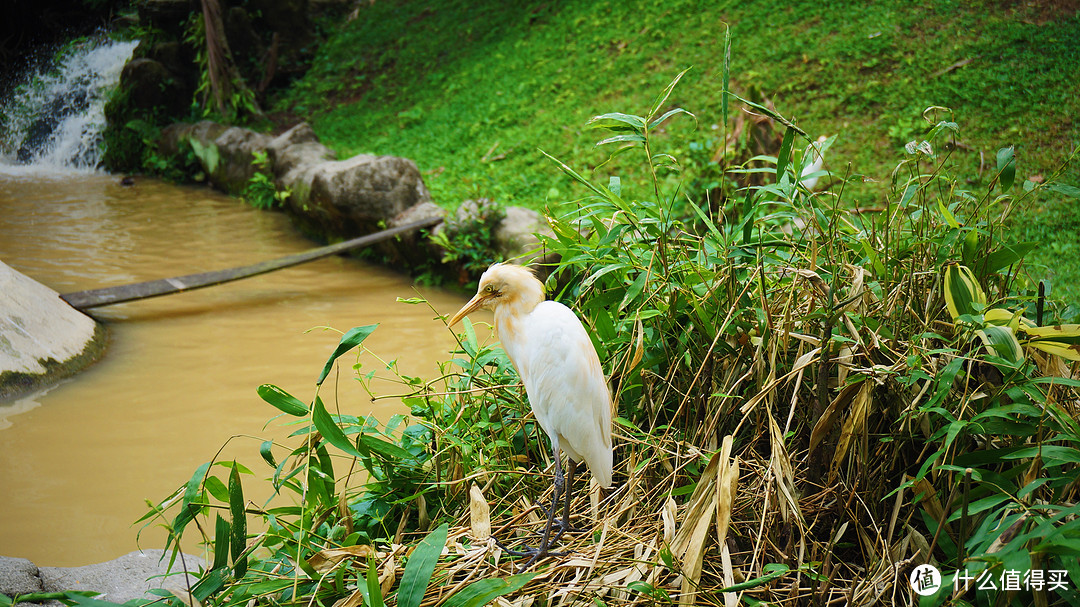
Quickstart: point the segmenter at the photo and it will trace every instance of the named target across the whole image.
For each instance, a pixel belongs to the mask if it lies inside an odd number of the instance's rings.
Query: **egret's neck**
[[[544,299],[542,289],[538,288],[533,291],[517,294],[513,297],[501,302],[494,312],[496,329],[500,340],[505,348],[518,341],[522,335],[522,324],[527,322],[527,318],[532,312]]]

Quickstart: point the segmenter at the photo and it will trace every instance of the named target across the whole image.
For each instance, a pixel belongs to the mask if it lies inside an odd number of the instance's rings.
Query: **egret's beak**
[[[448,321],[448,327],[452,327],[458,323],[461,319],[484,306],[492,295],[488,293],[478,293]]]

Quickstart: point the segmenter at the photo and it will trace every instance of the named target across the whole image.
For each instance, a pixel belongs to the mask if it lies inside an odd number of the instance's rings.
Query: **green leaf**
[[[496,598],[520,590],[539,573],[529,573],[511,576],[505,579],[499,578],[492,578],[480,580],[469,585],[449,598],[444,605],[448,607],[482,607]]]
[[[938,207],[939,211],[949,227],[954,229],[959,228],[959,224],[952,212],[944,205],[942,199],[938,199]]]
[[[228,490],[223,482],[217,476],[208,476],[204,483],[204,487],[212,496],[220,501],[227,503],[229,500]]]
[[[405,567],[397,594],[397,606],[402,607],[419,607],[446,542],[448,531],[448,523],[443,523],[424,538],[413,551]]]
[[[1032,458],[1039,454],[1042,458],[1046,466],[1050,466],[1061,465],[1065,463],[1080,463],[1080,450],[1075,448],[1055,445],[1041,445],[1043,446],[1029,447],[1022,448],[1002,456],[1002,459],[1013,459]]]
[[[650,118],[656,115],[656,114],[665,104],[673,91],[674,88],[685,74],[689,71],[690,68],[686,68],[677,75],[667,86],[664,90],[657,98],[653,105],[653,106],[648,115]]]
[[[363,454],[359,452],[349,439],[345,435],[326,409],[320,397],[316,397],[312,412],[312,419],[314,424],[319,432],[326,440],[339,449],[347,453],[356,457],[363,458]]]
[[[1040,243],[1036,242],[1022,242],[1010,246],[1004,244],[1002,249],[995,251],[987,256],[984,261],[986,274],[991,274],[1018,262],[1030,251]]]
[[[677,114],[685,114],[696,120],[696,116],[692,113],[682,108],[675,108],[670,110],[660,117],[651,122],[649,125],[650,130],[654,129],[671,117]]]
[[[724,44],[723,42],[724,55],[721,73],[721,116],[723,121],[723,125],[726,133],[729,115],[729,101],[728,97],[730,77],[731,43],[730,28],[725,22]]]
[[[280,388],[271,384],[263,384],[257,388],[257,392],[263,400],[287,414],[299,417],[307,416],[308,412],[308,408],[306,404]]]
[[[213,546],[214,548],[214,559],[211,569],[217,569],[226,567],[228,563],[230,544],[230,523],[220,515],[217,515],[215,537]]]
[[[344,334],[335,350],[326,363],[316,385],[321,385],[330,372],[336,359],[353,348],[358,346],[377,328],[378,324],[373,324],[359,327],[354,327]]]
[[[1072,198],[1080,198],[1080,188],[1057,182],[1051,182],[1046,184],[1045,188]]]
[[[734,93],[728,91],[728,95],[758,111],[787,127],[794,129],[799,134],[805,137],[809,138],[805,131],[794,124],[774,110],[760,104],[745,99]]]
[[[260,444],[260,455],[266,463],[273,467],[277,468],[277,464],[272,454],[273,440],[266,440]]]
[[[777,563],[773,563],[766,566],[762,571],[768,571],[766,575],[742,582],[720,590],[717,592],[736,592],[764,585],[780,577],[789,571],[789,567],[785,565]]]
[[[785,132],[777,158],[776,173],[776,181],[779,182],[785,173],[791,161],[793,144],[794,144],[795,132],[794,128],[788,127]]]
[[[587,122],[587,126],[594,128],[598,128],[610,130],[628,130],[639,131],[644,130],[646,123],[645,119],[639,116],[615,112],[595,116]]]
[[[413,455],[404,449],[394,444],[387,441],[370,435],[364,434],[359,438],[363,446],[389,459],[403,460],[410,461],[414,459]]]
[[[1006,326],[988,325],[976,331],[976,333],[987,347],[990,354],[999,356],[1014,363],[1022,362],[1025,358],[1023,350],[1011,327]]]
[[[239,470],[234,465],[229,479],[230,511],[232,520],[231,541],[231,551],[234,574],[237,579],[241,578],[247,573],[247,557],[243,554],[246,549],[247,535],[245,505]]]
[[[1014,183],[1016,166],[1015,163],[1015,151],[1013,146],[998,150],[996,157],[999,183],[1003,192],[1009,190]]]
[[[611,143],[623,142],[640,143],[645,142],[646,138],[642,135],[637,133],[627,133],[613,136],[602,140],[596,143],[595,146],[600,146]]]
[[[368,568],[366,578],[366,583],[367,591],[365,595],[368,607],[384,607],[384,602],[379,581],[378,571],[374,559],[369,559]]]
[[[944,283],[946,306],[953,320],[957,321],[961,315],[977,313],[987,304],[986,295],[970,270],[965,266],[953,263],[946,267]],[[977,310],[973,304],[979,305]]]
[[[66,591],[65,594],[67,599],[69,600],[79,607],[115,607],[119,604],[89,597],[79,592],[71,591]]]

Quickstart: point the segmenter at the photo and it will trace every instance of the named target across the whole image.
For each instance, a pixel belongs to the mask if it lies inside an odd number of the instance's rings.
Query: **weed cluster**
[[[670,103],[676,77],[643,115],[609,112],[590,121],[623,158],[638,158],[647,181],[596,183],[565,162],[554,161],[587,194],[558,211],[544,246],[561,257],[547,282],[587,322],[617,397],[615,492],[601,500],[597,491],[572,506],[589,531],[564,540],[569,555],[519,576],[491,538],[540,521],[535,506],[543,501],[545,450],[504,352],[480,343],[467,321],[460,347],[437,380],[401,377],[415,422],[395,417],[386,424],[330,411],[317,392],[308,404],[270,385],[259,388],[263,398],[296,422],[295,445],[262,444],[275,492],[291,496],[284,506],[245,504],[240,479],[248,470],[233,462],[209,462],[146,516],[163,522],[172,540],[194,531],[212,548],[213,560],[191,592],[202,605],[281,604],[361,605],[480,604],[514,593],[518,602],[576,600],[605,604],[658,603],[916,604],[908,579],[917,564],[932,563],[946,573],[930,604],[1014,601],[1029,604],[1075,604],[1080,598],[1080,489],[1076,481],[1080,458],[1079,325],[1061,325],[1061,312],[1020,269],[1031,244],[1008,242],[1001,227],[1010,212],[1050,188],[1071,192],[1055,178],[1016,185],[1013,151],[1002,148],[990,184],[972,190],[953,174],[948,150],[959,128],[944,107],[925,111],[929,135],[908,145],[882,208],[852,210],[845,200],[845,179],[827,193],[808,190],[803,172],[813,153],[796,154],[807,134],[770,107],[739,100],[784,127],[779,154],[752,159],[760,165],[719,166],[716,187],[728,205],[713,207],[686,198],[678,187],[679,161],[658,135],[670,122],[694,116]],[[368,325],[348,332],[325,365],[319,385],[337,361],[376,328]],[[1069,585],[1003,585],[1025,572],[1068,579]],[[730,93],[723,78],[721,117],[727,124]],[[215,463],[228,472],[226,480],[211,473]],[[373,375],[357,367],[361,382]]]

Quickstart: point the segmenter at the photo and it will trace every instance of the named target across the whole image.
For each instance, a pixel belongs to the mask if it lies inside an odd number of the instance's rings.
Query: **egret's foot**
[[[570,532],[571,533],[583,533],[589,530],[583,528],[571,526],[568,522],[560,520],[555,522],[552,527],[552,530],[554,534],[549,543],[554,543],[560,539],[564,533]]]
[[[569,552],[561,551],[553,551],[549,550],[551,542],[546,546],[534,547],[522,543],[522,550],[516,550],[505,545],[497,538],[495,538],[496,545],[502,549],[506,553],[516,557],[529,557],[529,559],[518,571],[519,574],[525,571],[536,562],[543,558],[550,556],[564,556],[569,554]]]

